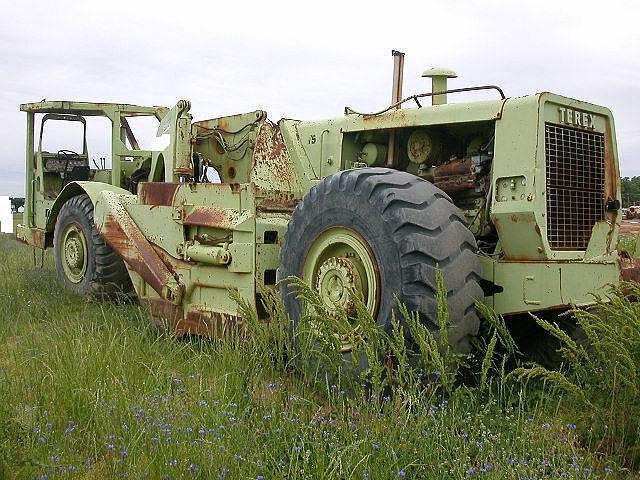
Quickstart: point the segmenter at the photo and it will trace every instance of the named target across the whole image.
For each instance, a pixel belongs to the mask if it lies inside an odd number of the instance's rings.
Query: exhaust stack
[[[392,105],[398,103],[402,98],[403,71],[404,67],[404,53],[396,50],[392,50],[392,55],[394,59],[393,83],[392,88]],[[396,133],[394,129],[389,132],[389,137],[387,153],[387,166],[392,169],[395,165],[398,154],[398,143],[396,139]],[[398,105],[394,108],[400,109],[402,105]]]
[[[447,90],[447,78],[457,78],[457,74],[452,70],[444,68],[432,68],[425,71],[422,75],[422,77],[427,77],[432,79],[432,93],[439,95],[432,95],[432,105],[440,105],[448,103],[446,93],[439,94]]]
[[[393,85],[392,86],[392,104],[399,102],[402,98],[403,75],[404,63],[404,53],[396,50],[392,50],[392,55],[394,58]],[[395,108],[401,108],[399,105]]]

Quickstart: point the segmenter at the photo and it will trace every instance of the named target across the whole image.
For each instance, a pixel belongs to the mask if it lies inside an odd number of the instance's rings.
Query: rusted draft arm
[[[99,196],[94,209],[94,220],[99,233],[117,254],[157,292],[162,298],[176,305],[181,303],[185,288],[175,277],[158,255],[126,210],[118,194],[104,190]]]

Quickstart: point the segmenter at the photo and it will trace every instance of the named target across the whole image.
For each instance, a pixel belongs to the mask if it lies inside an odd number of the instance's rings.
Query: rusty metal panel
[[[473,170],[473,161],[470,159],[462,162],[452,162],[439,166],[434,169],[434,173],[431,179],[436,186],[445,192],[452,193],[472,189],[479,185]]]
[[[238,222],[240,218],[240,212],[234,209],[223,208],[212,205],[210,206],[199,206],[187,209],[183,219],[184,225],[205,226],[224,229],[232,229]]]
[[[267,190],[294,192],[299,192],[301,188],[295,167],[289,155],[279,126],[268,121],[264,121],[261,125],[255,143],[250,172],[250,181],[254,182],[258,187]]]
[[[173,199],[176,191],[179,187],[181,185],[177,183],[161,182],[145,182],[139,184],[138,191],[138,196],[141,204],[152,205],[173,206]]]
[[[624,257],[620,259],[620,276],[621,280],[625,281],[629,281],[640,282],[640,259]]]
[[[274,191],[275,192],[261,192],[257,191],[257,199],[256,211],[264,213],[292,213],[300,199],[291,193]]]
[[[177,306],[166,300],[155,298],[143,298],[140,302],[148,308],[152,316],[152,320],[157,324],[169,327],[173,333],[180,335],[202,335],[212,337],[222,337],[230,331],[241,332],[244,325],[242,318],[237,315],[209,310],[197,305],[193,305],[187,311],[185,316],[183,307]]]
[[[48,246],[47,240],[47,236],[45,230],[36,228],[28,228],[23,225],[21,225],[16,228],[16,239],[22,243],[44,249]]]
[[[118,196],[112,192],[102,192],[95,208],[95,222],[99,233],[105,240],[131,268],[135,271],[163,298],[179,304],[183,295],[184,287],[177,280],[161,259],[125,209]]]

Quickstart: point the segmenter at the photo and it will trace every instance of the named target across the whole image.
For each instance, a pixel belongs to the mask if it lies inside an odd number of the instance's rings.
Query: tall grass
[[[584,335],[584,340],[580,341],[563,330],[555,323],[537,318],[538,324],[562,343],[561,353],[565,361],[565,369],[561,371],[551,371],[539,366],[516,369],[512,375],[519,378],[542,378],[563,390],[566,394],[562,403],[567,412],[579,419],[578,430],[583,440],[588,447],[607,454],[619,454],[632,468],[640,466],[640,303],[633,301],[640,297],[640,286],[636,284],[622,284],[611,289],[607,302],[602,302],[594,310],[573,309],[571,312]]]
[[[562,474],[570,478],[626,477],[618,459],[584,448],[577,431],[568,426],[552,387],[503,381],[506,334],[499,319],[488,330],[484,345],[494,346],[475,353],[483,366],[473,382],[462,383],[454,371],[471,360],[447,350],[446,330],[449,326],[443,309],[437,330],[426,329],[410,313],[400,309],[390,332],[382,332],[359,304],[357,319],[323,315],[310,290],[304,291],[312,305],[299,324],[297,343],[289,342],[289,323],[278,296],[264,295],[272,320],[266,324],[238,297],[249,331],[217,340],[180,339],[150,327],[144,310],[137,306],[90,302],[67,294],[56,285],[50,256],[46,255],[43,268],[33,267],[31,251],[4,237],[0,241],[0,478],[199,478],[286,479],[409,478],[556,478]],[[352,347],[345,352],[345,339]]]
[[[616,249],[619,251],[626,251],[631,258],[636,258],[640,257],[640,251],[638,251],[638,246],[637,244],[640,237],[636,234],[629,234],[625,235],[620,235]]]

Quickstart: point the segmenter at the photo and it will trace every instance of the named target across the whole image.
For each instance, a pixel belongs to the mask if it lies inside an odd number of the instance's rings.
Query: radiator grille
[[[605,219],[605,205],[604,192],[605,180],[604,149],[604,137],[602,133],[585,131],[546,123],[545,128],[547,207],[547,229],[550,246],[555,250],[586,250],[594,224]]]

